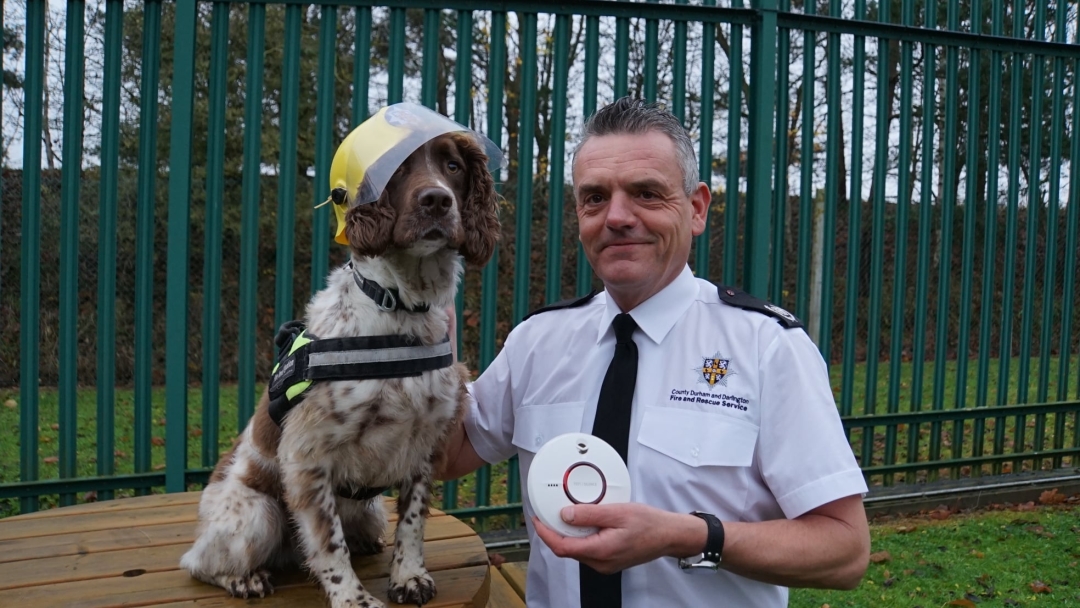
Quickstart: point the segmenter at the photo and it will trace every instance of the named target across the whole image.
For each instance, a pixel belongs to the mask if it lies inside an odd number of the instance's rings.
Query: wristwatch
[[[705,521],[708,527],[707,540],[703,553],[687,558],[679,558],[678,563],[680,569],[688,571],[699,571],[706,570],[715,572],[719,570],[725,537],[723,525],[717,517],[708,513],[695,511],[690,514],[700,518]]]

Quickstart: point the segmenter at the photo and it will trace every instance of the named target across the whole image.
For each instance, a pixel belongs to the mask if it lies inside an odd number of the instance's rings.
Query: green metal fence
[[[330,154],[349,129],[382,104],[414,99],[475,127],[503,146],[511,163],[502,176],[504,240],[485,268],[468,268],[457,302],[463,359],[477,372],[489,365],[509,329],[535,306],[588,291],[595,282],[576,242],[568,163],[573,135],[597,106],[627,93],[666,103],[698,137],[701,177],[715,188],[708,229],[695,243],[691,264],[697,274],[771,298],[801,316],[830,366],[837,402],[856,453],[872,485],[1076,466],[1080,450],[1080,379],[1076,260],[1080,258],[1080,140],[1076,116],[1080,47],[1077,6],[1068,2],[897,1],[702,3],[577,0],[546,6],[525,2],[335,0],[327,3],[68,0],[66,7],[30,0],[4,3],[0,226],[0,378],[0,398],[0,515],[154,489],[180,492],[204,481],[217,456],[249,418],[270,367],[273,329],[296,315],[345,252],[330,243],[326,199]],[[521,497],[514,461],[441,488],[442,506],[466,516],[514,515]]]

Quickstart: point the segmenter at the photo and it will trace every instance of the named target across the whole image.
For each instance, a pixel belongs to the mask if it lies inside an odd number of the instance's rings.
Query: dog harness
[[[309,332],[302,321],[294,320],[282,325],[274,338],[278,352],[268,387],[269,399],[269,416],[279,427],[283,426],[286,415],[302,401],[313,384],[320,381],[358,380],[412,377],[431,371],[451,366],[454,362],[449,335],[434,345],[425,345],[411,335],[387,335],[320,339]],[[411,308],[401,305],[396,293],[362,277],[354,269],[354,277],[361,290],[375,301],[381,310],[403,310],[411,312],[422,312],[428,309],[427,305]],[[367,500],[380,494],[388,488],[365,488],[338,489],[338,495],[359,500]]]
[[[279,352],[269,385],[269,413],[272,420],[281,427],[287,413],[301,402],[314,382],[325,381],[378,379],[417,376],[424,372],[449,367],[454,362],[448,335],[435,345],[423,345],[413,336],[389,335],[320,339],[307,331],[303,322],[294,320],[286,323],[280,328],[275,339]]]

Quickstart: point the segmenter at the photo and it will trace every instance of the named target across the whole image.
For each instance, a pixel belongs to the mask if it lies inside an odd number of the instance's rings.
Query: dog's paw
[[[436,594],[436,589],[434,581],[428,573],[424,572],[423,574],[407,579],[403,582],[398,582],[391,580],[388,590],[388,596],[391,601],[401,604],[407,604],[420,606],[430,601]]]
[[[234,597],[247,599],[256,597],[261,598],[273,593],[273,588],[269,580],[269,573],[265,570],[260,569],[242,576],[222,576],[222,586]]]
[[[358,596],[341,600],[331,597],[331,608],[385,608],[385,604],[373,596],[365,590],[361,588]]]

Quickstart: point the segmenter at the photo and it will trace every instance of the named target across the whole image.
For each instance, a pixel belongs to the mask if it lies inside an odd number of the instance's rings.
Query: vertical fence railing
[[[203,479],[218,455],[219,429],[240,430],[254,411],[267,345],[260,344],[269,315],[276,326],[295,316],[294,274],[321,288],[331,260],[328,209],[305,210],[326,198],[328,165],[337,140],[379,105],[406,99],[443,109],[517,151],[498,183],[517,222],[489,265],[467,270],[456,306],[462,359],[482,372],[495,357],[502,337],[536,305],[588,292],[595,281],[565,210],[574,132],[597,107],[626,92],[666,103],[698,136],[699,177],[717,189],[705,234],[695,239],[691,265],[700,276],[735,284],[791,307],[804,319],[834,373],[838,404],[862,464],[875,483],[1056,467],[1077,462],[1080,377],[1075,367],[1077,233],[1080,220],[1080,137],[1076,137],[1080,49],[1074,5],[1039,0],[1027,5],[964,6],[957,0],[928,9],[912,0],[808,4],[798,13],[784,0],[739,1],[574,3],[549,8],[514,2],[490,12],[448,2],[445,9],[321,4],[146,2],[127,11],[141,16],[141,52],[125,54],[124,5],[117,0],[67,2],[63,109],[50,115],[44,96],[47,4],[29,1],[24,24],[20,306],[19,484],[0,484],[0,499],[19,497],[21,511],[32,511],[46,492],[70,505],[82,489],[147,491],[154,486],[177,492]],[[517,465],[480,469],[472,484],[445,484],[442,507],[479,517],[520,500]],[[95,322],[96,480],[80,478],[79,400],[80,319]],[[100,51],[85,44],[86,10],[104,6],[99,156],[87,153],[83,101],[89,91],[81,59]],[[55,256],[38,245],[49,217],[39,207],[57,188],[42,182],[43,135],[56,121],[62,119],[58,212],[61,243]],[[57,294],[56,395],[41,407],[42,321],[36,312]],[[117,187],[137,164],[133,219],[134,289],[117,289],[125,196]],[[93,283],[79,274],[80,220],[97,216],[96,306],[81,305],[78,294]],[[129,378],[117,385],[118,302],[132,298],[135,360]],[[189,373],[198,357],[200,452],[188,462]],[[57,482],[41,481],[39,427],[56,419]],[[151,438],[156,402],[154,384],[164,381],[165,448]],[[122,74],[140,73],[138,108],[119,97]],[[137,160],[118,162],[128,122],[137,122]],[[42,288],[42,253],[58,260],[59,285]],[[121,434],[119,404],[131,383],[134,418]],[[273,294],[264,294],[267,253],[259,240],[273,240]],[[169,129],[168,164],[158,167],[158,122]],[[128,432],[134,445],[130,470],[116,466]],[[127,70],[134,65],[160,67],[163,42],[173,45],[168,69]],[[224,263],[226,238],[237,233],[239,261]],[[86,164],[101,163],[94,189],[83,183]],[[159,172],[168,179],[164,212],[157,210]],[[189,227],[201,211],[202,240],[190,244]],[[235,390],[235,423],[218,417]],[[247,39],[230,60],[230,29]],[[163,263],[164,290],[155,293],[155,266]],[[89,189],[97,193],[96,210],[80,206]],[[167,244],[155,244],[155,225],[163,220]],[[189,322],[187,309],[197,296],[201,311]],[[241,92],[229,91],[234,78],[245,80]]]
[[[61,281],[60,301],[59,396],[59,475],[62,479],[74,477],[76,464],[77,386],[76,367],[77,363],[78,253],[79,203],[81,179],[83,122],[79,120],[64,121],[63,136],[61,191],[60,277]],[[67,19],[65,37],[70,52],[65,54],[64,111],[65,116],[80,116],[83,110],[84,52],[84,3],[78,0],[70,0],[67,4]],[[74,505],[74,494],[63,494],[58,498],[61,506]],[[101,220],[103,227],[107,220],[104,213]],[[102,423],[99,428],[111,427],[108,423]]]

